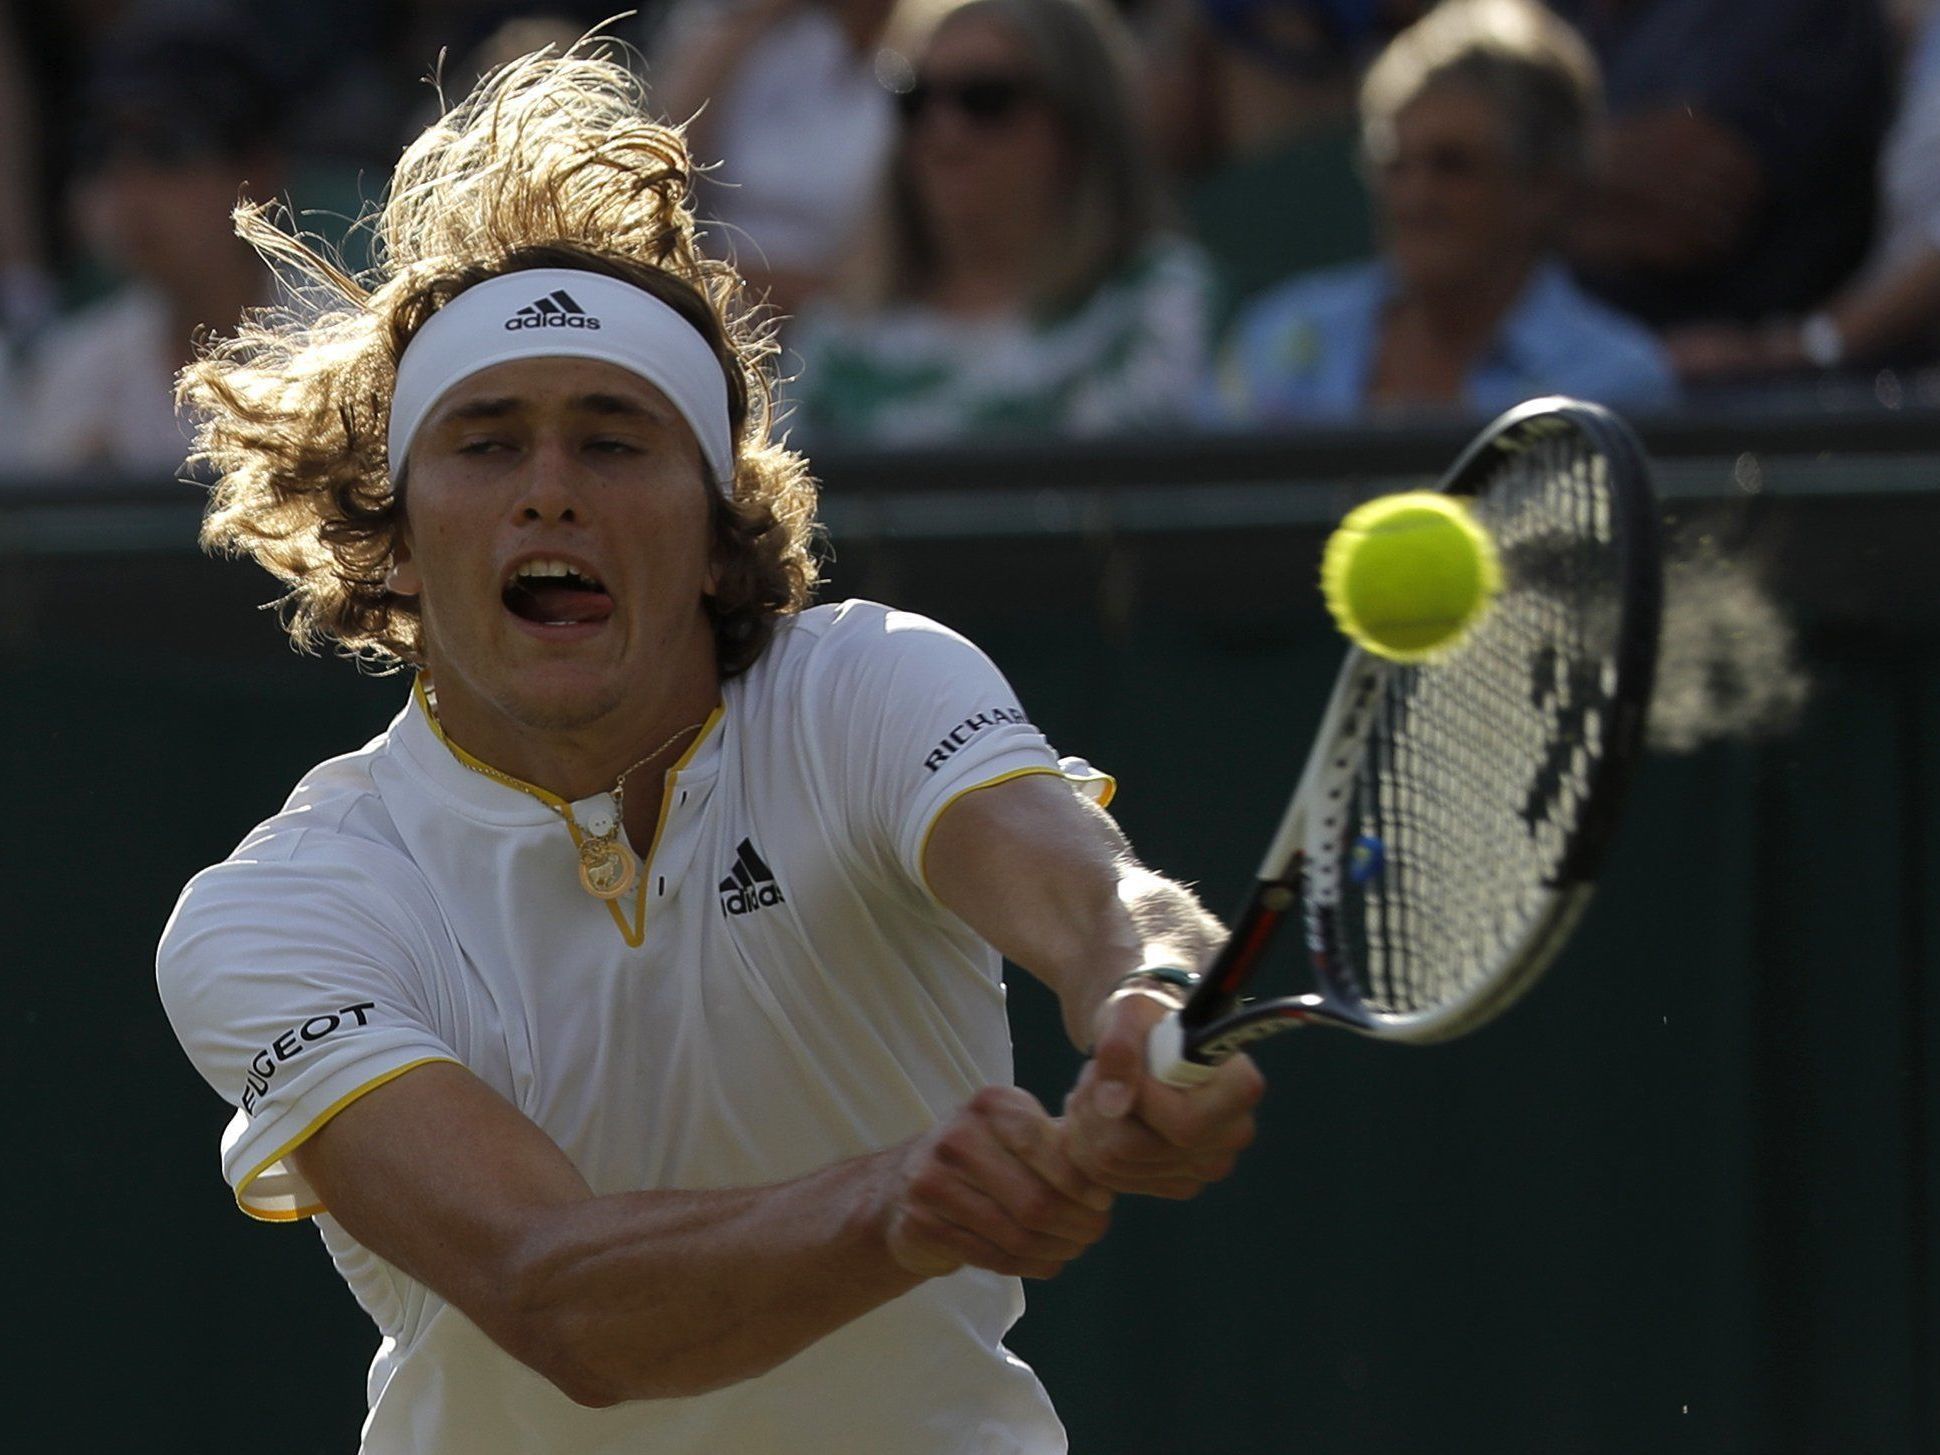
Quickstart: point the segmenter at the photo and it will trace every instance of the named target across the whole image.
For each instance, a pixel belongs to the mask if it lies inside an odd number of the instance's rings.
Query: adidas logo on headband
[[[602,326],[600,320],[590,315],[562,288],[527,305],[505,320],[503,327],[507,330],[546,328],[569,328],[597,330]]]
[[[460,382],[489,368],[523,359],[586,358],[626,370],[660,390],[696,436],[714,489],[731,495],[736,467],[734,424],[730,418],[728,376],[709,339],[696,324],[654,294],[614,277],[581,269],[525,269],[491,277],[459,293],[422,323],[399,359],[385,440],[393,481],[403,471],[416,434],[440,398]]]

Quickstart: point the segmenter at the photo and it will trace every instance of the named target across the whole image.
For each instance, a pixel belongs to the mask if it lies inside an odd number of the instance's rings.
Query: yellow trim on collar
[[[288,1211],[252,1207],[244,1200],[250,1186],[267,1170],[310,1139],[325,1125],[345,1108],[363,1096],[404,1074],[423,1065],[443,1062],[462,1064],[451,1057],[433,1056],[418,1059],[391,1070],[359,1086],[338,1099],[317,1116],[295,1137],[249,1172],[238,1185],[234,1194],[240,1211],[255,1220],[278,1223],[299,1221],[327,1210],[322,1204]]]
[[[567,801],[555,794],[485,763],[449,738],[424,687],[424,680],[421,673],[413,682],[413,695],[438,741],[464,765],[489,779],[529,794],[555,810],[563,812],[569,807]]]
[[[717,705],[685,752],[664,774],[662,798],[653,835],[646,853],[642,858],[635,896],[635,907],[632,926],[627,924],[616,902],[608,901],[608,907],[628,947],[637,949],[643,943],[646,924],[646,894],[654,857],[658,850],[675,796],[679,773],[688,766],[724,713],[724,705]],[[568,815],[567,822],[573,833],[576,849],[580,838],[579,828]]]
[[[615,899],[605,903],[628,948],[639,948],[644,942],[647,885],[651,877],[651,865],[665,826],[678,774],[689,765],[724,714],[725,703],[717,704],[685,751],[663,775],[663,797],[652,840],[642,860],[635,891],[631,925]],[[557,795],[484,763],[448,738],[424,688],[422,673],[413,682],[413,695],[439,742],[445,746],[460,762],[489,779],[531,795],[561,814],[577,851],[584,837],[571,812],[569,803]]]

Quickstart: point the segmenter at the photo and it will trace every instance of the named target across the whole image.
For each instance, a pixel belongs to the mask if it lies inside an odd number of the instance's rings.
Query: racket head
[[[1655,668],[1661,598],[1657,511],[1644,452],[1626,424],[1599,405],[1549,397],[1518,406],[1487,427],[1452,467],[1438,488],[1465,501],[1496,544],[1504,581],[1486,616],[1446,656],[1407,666],[1351,653],[1337,690],[1373,698],[1370,710],[1339,715],[1339,734],[1314,746],[1289,872],[1299,876],[1308,949],[1323,1005],[1308,1015],[1398,1042],[1433,1042],[1464,1033],[1497,1016],[1525,992],[1559,951],[1588,901],[1639,757]]]

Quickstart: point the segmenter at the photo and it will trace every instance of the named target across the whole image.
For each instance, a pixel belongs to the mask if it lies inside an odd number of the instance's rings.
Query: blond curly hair
[[[743,670],[761,654],[779,617],[806,606],[816,584],[816,487],[801,457],[771,441],[773,328],[746,305],[737,275],[699,250],[691,201],[694,167],[679,129],[649,119],[641,86],[607,42],[587,38],[560,55],[548,48],[498,68],[406,149],[371,227],[378,261],[360,280],[311,240],[282,226],[274,209],[246,202],[235,211],[237,230],[276,271],[292,304],[253,313],[181,374],[176,397],[198,422],[195,459],[216,478],[200,536],[206,549],[251,557],[289,588],[279,603],[293,645],[311,651],[326,642],[379,667],[421,661],[417,602],[386,587],[404,511],[403,482],[393,483],[385,442],[398,361],[419,327],[461,291],[495,276],[536,267],[576,267],[621,278],[675,307],[712,346],[726,375],[736,459],[730,499],[710,490],[720,585],[708,602],[723,676]]]

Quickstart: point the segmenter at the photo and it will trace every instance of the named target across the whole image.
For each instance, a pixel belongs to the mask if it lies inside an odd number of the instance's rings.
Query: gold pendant
[[[611,837],[585,837],[579,844],[579,878],[584,890],[600,899],[610,901],[620,897],[633,885],[637,872],[634,856]]]

